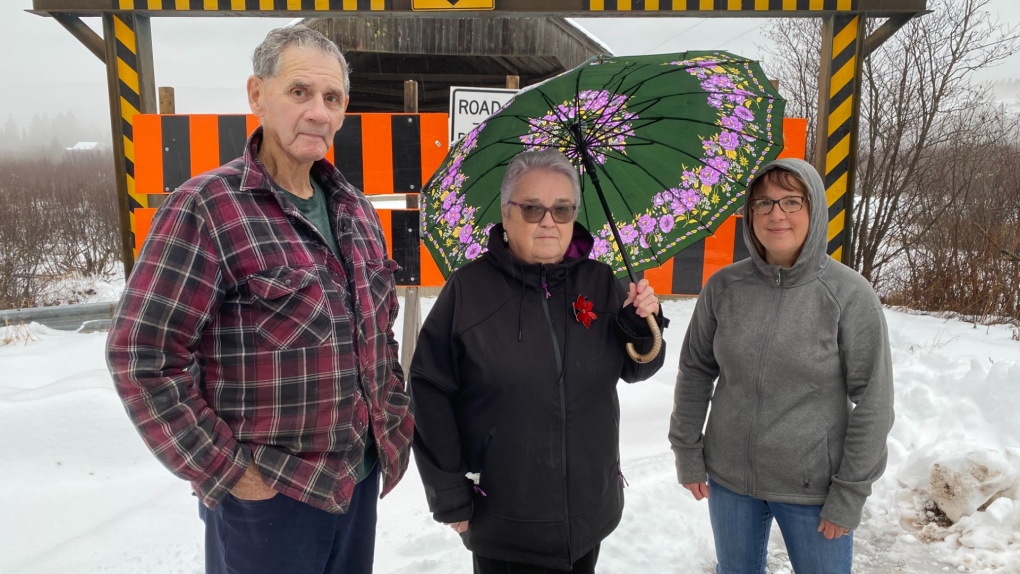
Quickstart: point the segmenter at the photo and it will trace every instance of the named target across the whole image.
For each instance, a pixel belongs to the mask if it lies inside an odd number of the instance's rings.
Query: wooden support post
[[[159,107],[159,113],[169,115],[175,114],[175,93],[173,87],[158,87]]]
[[[409,376],[411,361],[415,351],[417,338],[421,328],[421,311],[419,286],[409,286],[404,289],[404,303],[401,311],[403,318],[401,345],[401,365],[403,369],[406,381]]]
[[[520,80],[519,76],[515,75],[507,75],[506,78],[506,89],[520,89]]]
[[[404,83],[404,113],[418,113],[418,86],[416,80],[406,80]]]

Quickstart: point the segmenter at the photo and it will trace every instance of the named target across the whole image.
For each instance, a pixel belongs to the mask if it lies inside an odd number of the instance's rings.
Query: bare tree
[[[0,309],[33,306],[35,295],[45,281],[40,275],[46,263],[47,245],[49,238],[49,222],[46,204],[25,181],[25,174],[7,165],[0,165],[0,198],[5,206],[0,211]]]
[[[1016,28],[1001,25],[986,10],[989,0],[934,0],[930,6],[935,12],[913,20],[864,62],[857,182],[858,208],[853,226],[853,267],[881,287],[882,268],[912,246],[902,231],[907,228],[912,209],[900,209],[912,197],[915,183],[922,178],[921,169],[933,166],[923,161],[933,148],[956,146],[959,150],[990,143],[973,116],[977,108],[988,112],[986,97],[973,84],[973,73],[1001,61],[1016,51],[1020,41]],[[942,189],[952,201],[943,202],[941,214],[952,208],[961,194],[960,190]],[[1008,127],[992,137],[992,141],[1009,133]],[[938,218],[928,217],[929,226],[938,225]],[[900,242],[890,241],[898,230]]]
[[[0,199],[4,207],[0,212],[0,309],[44,304],[43,294],[53,281],[63,278],[103,275],[117,261],[119,253],[119,225],[112,158],[107,154],[60,154],[47,157],[0,157]]]
[[[914,19],[863,62],[863,70],[855,210],[851,244],[852,266],[880,288],[884,270],[912,247],[924,230],[938,227],[941,217],[953,209],[965,192],[960,186],[918,189],[917,182],[933,180],[920,172],[944,167],[925,160],[936,148],[953,147],[958,161],[968,162],[982,146],[1001,145],[1014,135],[1012,120],[1001,122],[1002,114],[991,109],[984,87],[974,86],[973,73],[1003,60],[1018,49],[1020,37],[1016,28],[1002,25],[986,11],[990,0],[932,0],[928,5],[934,12]],[[778,81],[788,101],[788,112],[814,119],[816,113],[818,58],[821,48],[818,22],[781,20],[772,24],[764,33],[774,43],[767,51],[766,70]],[[941,195],[937,206],[930,205],[920,229],[915,224],[920,210],[910,203],[924,193]]]
[[[1017,146],[1018,119],[999,108],[984,106],[962,116],[969,119],[971,132],[958,141],[929,149],[920,159],[916,178],[910,182],[899,220],[887,245],[906,245],[898,258],[889,259],[886,287],[890,301],[926,310],[959,312],[978,320],[1020,319],[1020,186],[1013,171],[1020,167],[1020,150]]]
[[[62,168],[47,181],[52,198],[61,207],[52,214],[55,226],[55,234],[52,242],[53,256],[51,266],[54,273],[62,275],[75,274],[82,276],[101,276],[109,271],[112,263],[118,260],[120,252],[119,235],[119,220],[112,158],[100,152],[78,152],[69,155],[62,161]]]
[[[786,116],[806,118],[808,122],[807,133],[806,160],[814,163],[818,102],[818,80],[820,64],[819,55],[821,51],[821,20],[804,18],[785,19],[765,28],[763,34],[771,43],[758,47],[766,56],[763,62],[764,69],[768,78],[780,81],[780,91],[786,100]]]

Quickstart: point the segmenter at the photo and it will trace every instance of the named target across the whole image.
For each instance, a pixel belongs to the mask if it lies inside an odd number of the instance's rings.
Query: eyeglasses
[[[577,205],[571,204],[564,204],[547,207],[536,204],[524,204],[507,200],[507,204],[519,207],[524,221],[528,223],[538,223],[543,220],[547,212],[551,213],[553,220],[557,223],[562,224],[572,222],[575,213],[577,209]]]
[[[756,215],[769,215],[773,210],[775,205],[778,204],[783,212],[790,214],[798,212],[803,209],[806,202],[804,197],[798,196],[787,196],[777,200],[767,199],[758,199],[748,202],[751,212]]]

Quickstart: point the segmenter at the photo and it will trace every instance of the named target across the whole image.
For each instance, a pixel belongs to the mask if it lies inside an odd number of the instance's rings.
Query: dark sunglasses
[[[552,207],[547,207],[536,204],[523,204],[508,200],[506,203],[520,208],[524,221],[528,223],[538,223],[544,219],[546,212],[550,212],[555,223],[563,224],[571,222],[577,209],[577,205],[569,204],[556,205]]]

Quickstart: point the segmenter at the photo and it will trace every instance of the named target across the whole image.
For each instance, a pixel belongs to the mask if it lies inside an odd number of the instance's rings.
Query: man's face
[[[276,76],[269,78],[250,77],[248,81],[249,103],[252,111],[261,121],[264,133],[262,150],[270,155],[273,163],[280,167],[284,164],[305,166],[323,158],[332,143],[334,134],[342,125],[349,97],[344,91],[343,71],[339,62],[336,58],[313,49],[289,47],[282,52],[280,66]]]

